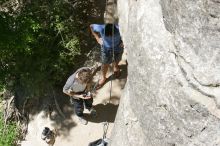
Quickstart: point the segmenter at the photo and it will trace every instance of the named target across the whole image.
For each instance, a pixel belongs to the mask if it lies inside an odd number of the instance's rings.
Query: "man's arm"
[[[78,94],[72,91],[64,91],[66,90],[62,91],[67,95],[71,97],[73,97],[73,96],[78,98],[87,99],[89,98],[82,95],[84,94]]]
[[[92,25],[91,23],[90,28],[92,34],[95,38],[97,42],[101,45],[103,44],[103,41],[99,34],[100,33],[95,32],[93,29],[93,23]]]
[[[62,92],[71,97],[73,96],[78,98],[87,99],[91,98],[91,96],[86,96],[83,94],[79,94],[72,92],[74,91],[68,92],[64,91]]]
[[[75,74],[74,74],[70,76],[67,80],[63,88],[63,93],[64,93],[69,96],[71,96],[73,95],[69,92],[72,85],[75,79]]]
[[[68,90],[63,90],[63,94],[64,93],[69,96],[73,96],[74,94],[71,92],[66,91]]]

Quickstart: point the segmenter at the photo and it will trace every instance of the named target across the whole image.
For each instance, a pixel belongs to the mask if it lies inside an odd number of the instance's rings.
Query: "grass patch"
[[[18,139],[19,133],[19,129],[15,122],[8,122],[5,126],[2,112],[0,112],[0,146],[15,146],[16,144],[16,140]]]

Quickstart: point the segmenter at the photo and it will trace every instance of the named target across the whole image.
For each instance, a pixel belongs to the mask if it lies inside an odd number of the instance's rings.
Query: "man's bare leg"
[[[114,72],[116,72],[120,71],[119,67],[118,63],[119,65],[119,62],[114,62],[112,63],[114,68]]]
[[[107,72],[109,67],[109,64],[103,64],[101,69],[102,73],[102,77],[100,81],[99,80],[99,85],[103,85],[105,82],[107,78],[106,77]]]

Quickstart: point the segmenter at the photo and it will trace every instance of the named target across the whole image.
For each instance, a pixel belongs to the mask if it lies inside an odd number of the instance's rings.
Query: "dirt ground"
[[[126,56],[124,52],[122,61],[120,63],[121,75],[117,80],[112,76],[110,71],[108,74],[109,77],[106,83],[101,89],[97,90],[97,94],[94,98],[94,104],[93,102],[94,107],[97,111],[98,116],[95,118],[90,117],[87,110],[84,110],[85,116],[88,121],[89,121],[87,125],[83,125],[79,123],[78,119],[74,113],[73,108],[69,103],[61,107],[62,112],[65,116],[55,115],[59,113],[53,113],[52,120],[46,115],[44,110],[30,117],[30,121],[28,125],[28,132],[24,141],[21,142],[21,146],[48,146],[41,138],[41,134],[44,127],[48,127],[51,129],[57,129],[58,133],[54,146],[88,146],[89,143],[103,137],[103,122],[108,122],[109,124],[107,132],[107,138],[110,137],[113,126],[121,95],[121,93],[125,85],[127,77],[127,69]],[[94,77],[94,81],[97,81],[100,76],[100,72],[97,72],[96,76]],[[110,95],[111,79],[112,81],[112,93],[110,99]],[[59,99],[58,103],[60,107]]]

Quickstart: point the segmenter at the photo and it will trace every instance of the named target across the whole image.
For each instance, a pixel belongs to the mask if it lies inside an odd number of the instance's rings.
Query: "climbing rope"
[[[114,25],[115,25],[113,22],[112,33],[112,37],[111,35],[112,39],[112,65],[110,65],[111,78],[110,81],[110,87],[108,88],[110,88],[109,92],[110,90],[109,95],[109,100],[103,104],[105,104],[105,105],[109,103],[110,103],[112,95],[112,82],[114,73],[113,69],[114,71],[113,67],[113,63],[117,63],[115,61],[115,56],[114,52],[115,52],[114,48],[115,50],[114,45]],[[106,31],[104,26],[104,30],[103,43],[103,44],[100,46],[104,48],[104,42],[106,36],[105,35]],[[107,4],[108,0],[106,0],[106,4],[105,8],[107,9]],[[103,70],[103,66],[102,65],[101,70]],[[114,7],[115,10],[115,5],[113,5]],[[100,78],[101,77],[99,77],[98,82]],[[108,11],[106,10],[105,10],[106,12],[105,13]]]
[[[111,73],[110,88],[109,92],[110,90],[109,95],[109,99],[108,103],[110,103],[112,95],[112,82],[114,73],[114,69],[113,64],[114,62],[116,64],[115,60],[114,49],[114,26],[113,24],[112,31],[112,37],[111,35],[112,39],[112,66],[110,67]]]
[[[103,137],[99,139],[89,143],[89,146],[107,146],[109,142],[109,139],[107,138],[106,137],[107,132],[108,128],[108,124],[109,126],[108,122],[104,122],[102,123],[103,125]]]
[[[114,27],[115,29],[115,25],[113,22],[112,32],[112,36],[111,34],[112,40],[112,65],[110,65],[111,74],[110,85],[109,96],[110,96],[108,101],[103,104],[106,105],[109,103],[110,103],[112,95],[112,83],[114,72],[113,64],[116,64],[115,57],[115,47],[114,49],[115,41],[114,43],[115,32]],[[100,145],[105,146],[109,143],[108,142],[106,138],[107,133],[109,124],[106,120],[106,122],[103,122],[103,135],[102,139],[101,139],[100,139],[96,141],[89,144],[89,146],[96,146]],[[103,43],[101,46],[101,49],[104,49],[104,45],[106,30],[105,31],[106,27],[107,26],[104,26],[104,30]],[[100,75],[99,78],[97,82],[93,88],[94,91],[100,79]],[[107,1],[109,0],[106,0],[106,10],[107,8]],[[103,64],[101,67],[101,70],[103,70]],[[115,4],[114,7],[115,9]],[[100,140],[101,140],[101,144],[100,141]]]
[[[103,122],[103,139],[106,139],[107,132],[109,124],[108,122]]]
[[[113,23],[112,32],[112,37],[111,35],[112,39],[112,65],[110,66],[111,78],[110,83],[109,98],[108,103],[110,103],[112,95],[112,85],[113,81],[112,83],[114,72],[114,68],[113,64],[116,64],[115,59],[115,53],[114,55],[115,51],[115,50],[114,46],[115,48],[114,44],[115,42],[114,41],[115,29],[114,31],[115,25],[115,23]],[[106,1],[106,9],[107,7],[107,0]],[[113,4],[114,7],[112,8],[115,9],[115,5]]]

